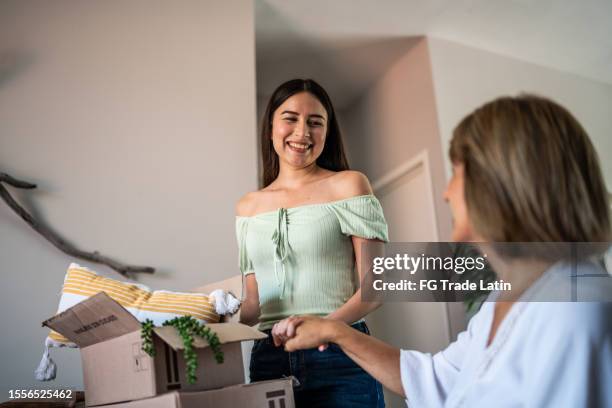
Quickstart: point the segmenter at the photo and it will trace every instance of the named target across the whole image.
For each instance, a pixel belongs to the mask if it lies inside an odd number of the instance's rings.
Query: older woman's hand
[[[328,343],[334,340],[336,332],[336,325],[341,323],[335,320],[312,316],[302,316],[291,322],[293,335],[284,342],[285,346],[285,350],[290,352],[303,349],[316,348],[318,347],[319,351],[323,351],[328,347]]]

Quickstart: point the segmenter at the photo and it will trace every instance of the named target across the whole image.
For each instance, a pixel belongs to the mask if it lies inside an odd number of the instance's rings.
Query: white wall
[[[534,93],[551,98],[564,106],[571,111],[585,128],[598,151],[608,189],[612,192],[612,162],[609,157],[612,152],[612,117],[611,113],[612,101],[612,85],[588,79],[572,74],[543,67],[527,62],[435,38],[428,38],[431,60],[438,117],[447,174],[451,171],[447,153],[453,129],[463,117],[482,104],[499,96],[506,95],[516,95],[522,92]]]
[[[152,265],[159,271],[138,280],[155,288],[182,290],[238,274],[234,230],[234,203],[242,194],[256,188],[255,85],[253,8],[251,0],[213,1],[62,1],[46,2],[15,0],[0,2],[0,171],[39,185],[31,192],[10,191],[23,205],[66,238],[85,250],[97,250],[127,263]],[[4,279],[0,288],[0,322],[2,326],[0,385],[0,401],[7,399],[7,389],[75,386],[82,389],[79,355],[77,350],[53,350],[60,372],[54,383],[41,384],[32,379],[47,331],[39,323],[54,314],[66,267],[72,259],[49,245],[0,201],[0,270]],[[107,268],[92,264],[88,265],[112,277],[120,277]]]
[[[438,232],[438,237],[443,241],[450,239],[451,223],[450,212],[442,197],[446,183],[434,95],[429,53],[426,39],[422,38],[400,58],[396,60],[356,103],[342,112],[347,136],[347,148],[351,164],[357,169],[365,172],[374,182],[426,149],[429,154]]]

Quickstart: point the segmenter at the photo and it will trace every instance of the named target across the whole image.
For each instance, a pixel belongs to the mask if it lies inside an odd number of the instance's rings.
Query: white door
[[[438,240],[437,228],[427,153],[424,152],[373,184],[374,190],[382,205],[389,228],[389,237],[391,242],[430,242]],[[387,302],[366,318],[367,322],[374,336],[397,347],[405,349],[413,349],[425,352],[436,352],[449,345],[448,317],[445,303],[405,302]],[[385,390],[385,398],[388,407],[404,407],[405,403],[401,398]]]

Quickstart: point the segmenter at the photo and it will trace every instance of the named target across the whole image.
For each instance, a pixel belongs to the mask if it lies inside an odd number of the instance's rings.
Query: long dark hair
[[[261,132],[261,148],[263,167],[263,188],[275,181],[279,173],[279,158],[273,147],[272,137],[272,128],[273,114],[283,102],[293,95],[302,92],[308,92],[318,99],[325,109],[328,117],[326,141],[322,153],[316,161],[317,165],[325,169],[335,171],[349,170],[349,166],[345,153],[340,130],[334,109],[328,94],[318,83],[311,79],[294,79],[281,84],[274,92],[270,98],[262,121]]]

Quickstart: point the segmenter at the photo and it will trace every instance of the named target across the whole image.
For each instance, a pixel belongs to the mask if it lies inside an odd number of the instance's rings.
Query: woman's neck
[[[275,181],[277,187],[292,189],[301,187],[311,181],[315,180],[322,170],[315,162],[305,167],[299,168],[289,166],[282,163],[281,162],[278,176]]]
[[[496,253],[492,246],[483,243],[479,245],[483,254],[487,254],[487,260],[497,275],[497,280],[502,280],[512,285],[512,290],[507,292],[501,292],[498,300],[512,302],[517,301],[520,297],[544,272],[550,268],[553,262],[534,259],[511,259],[503,258]]]

